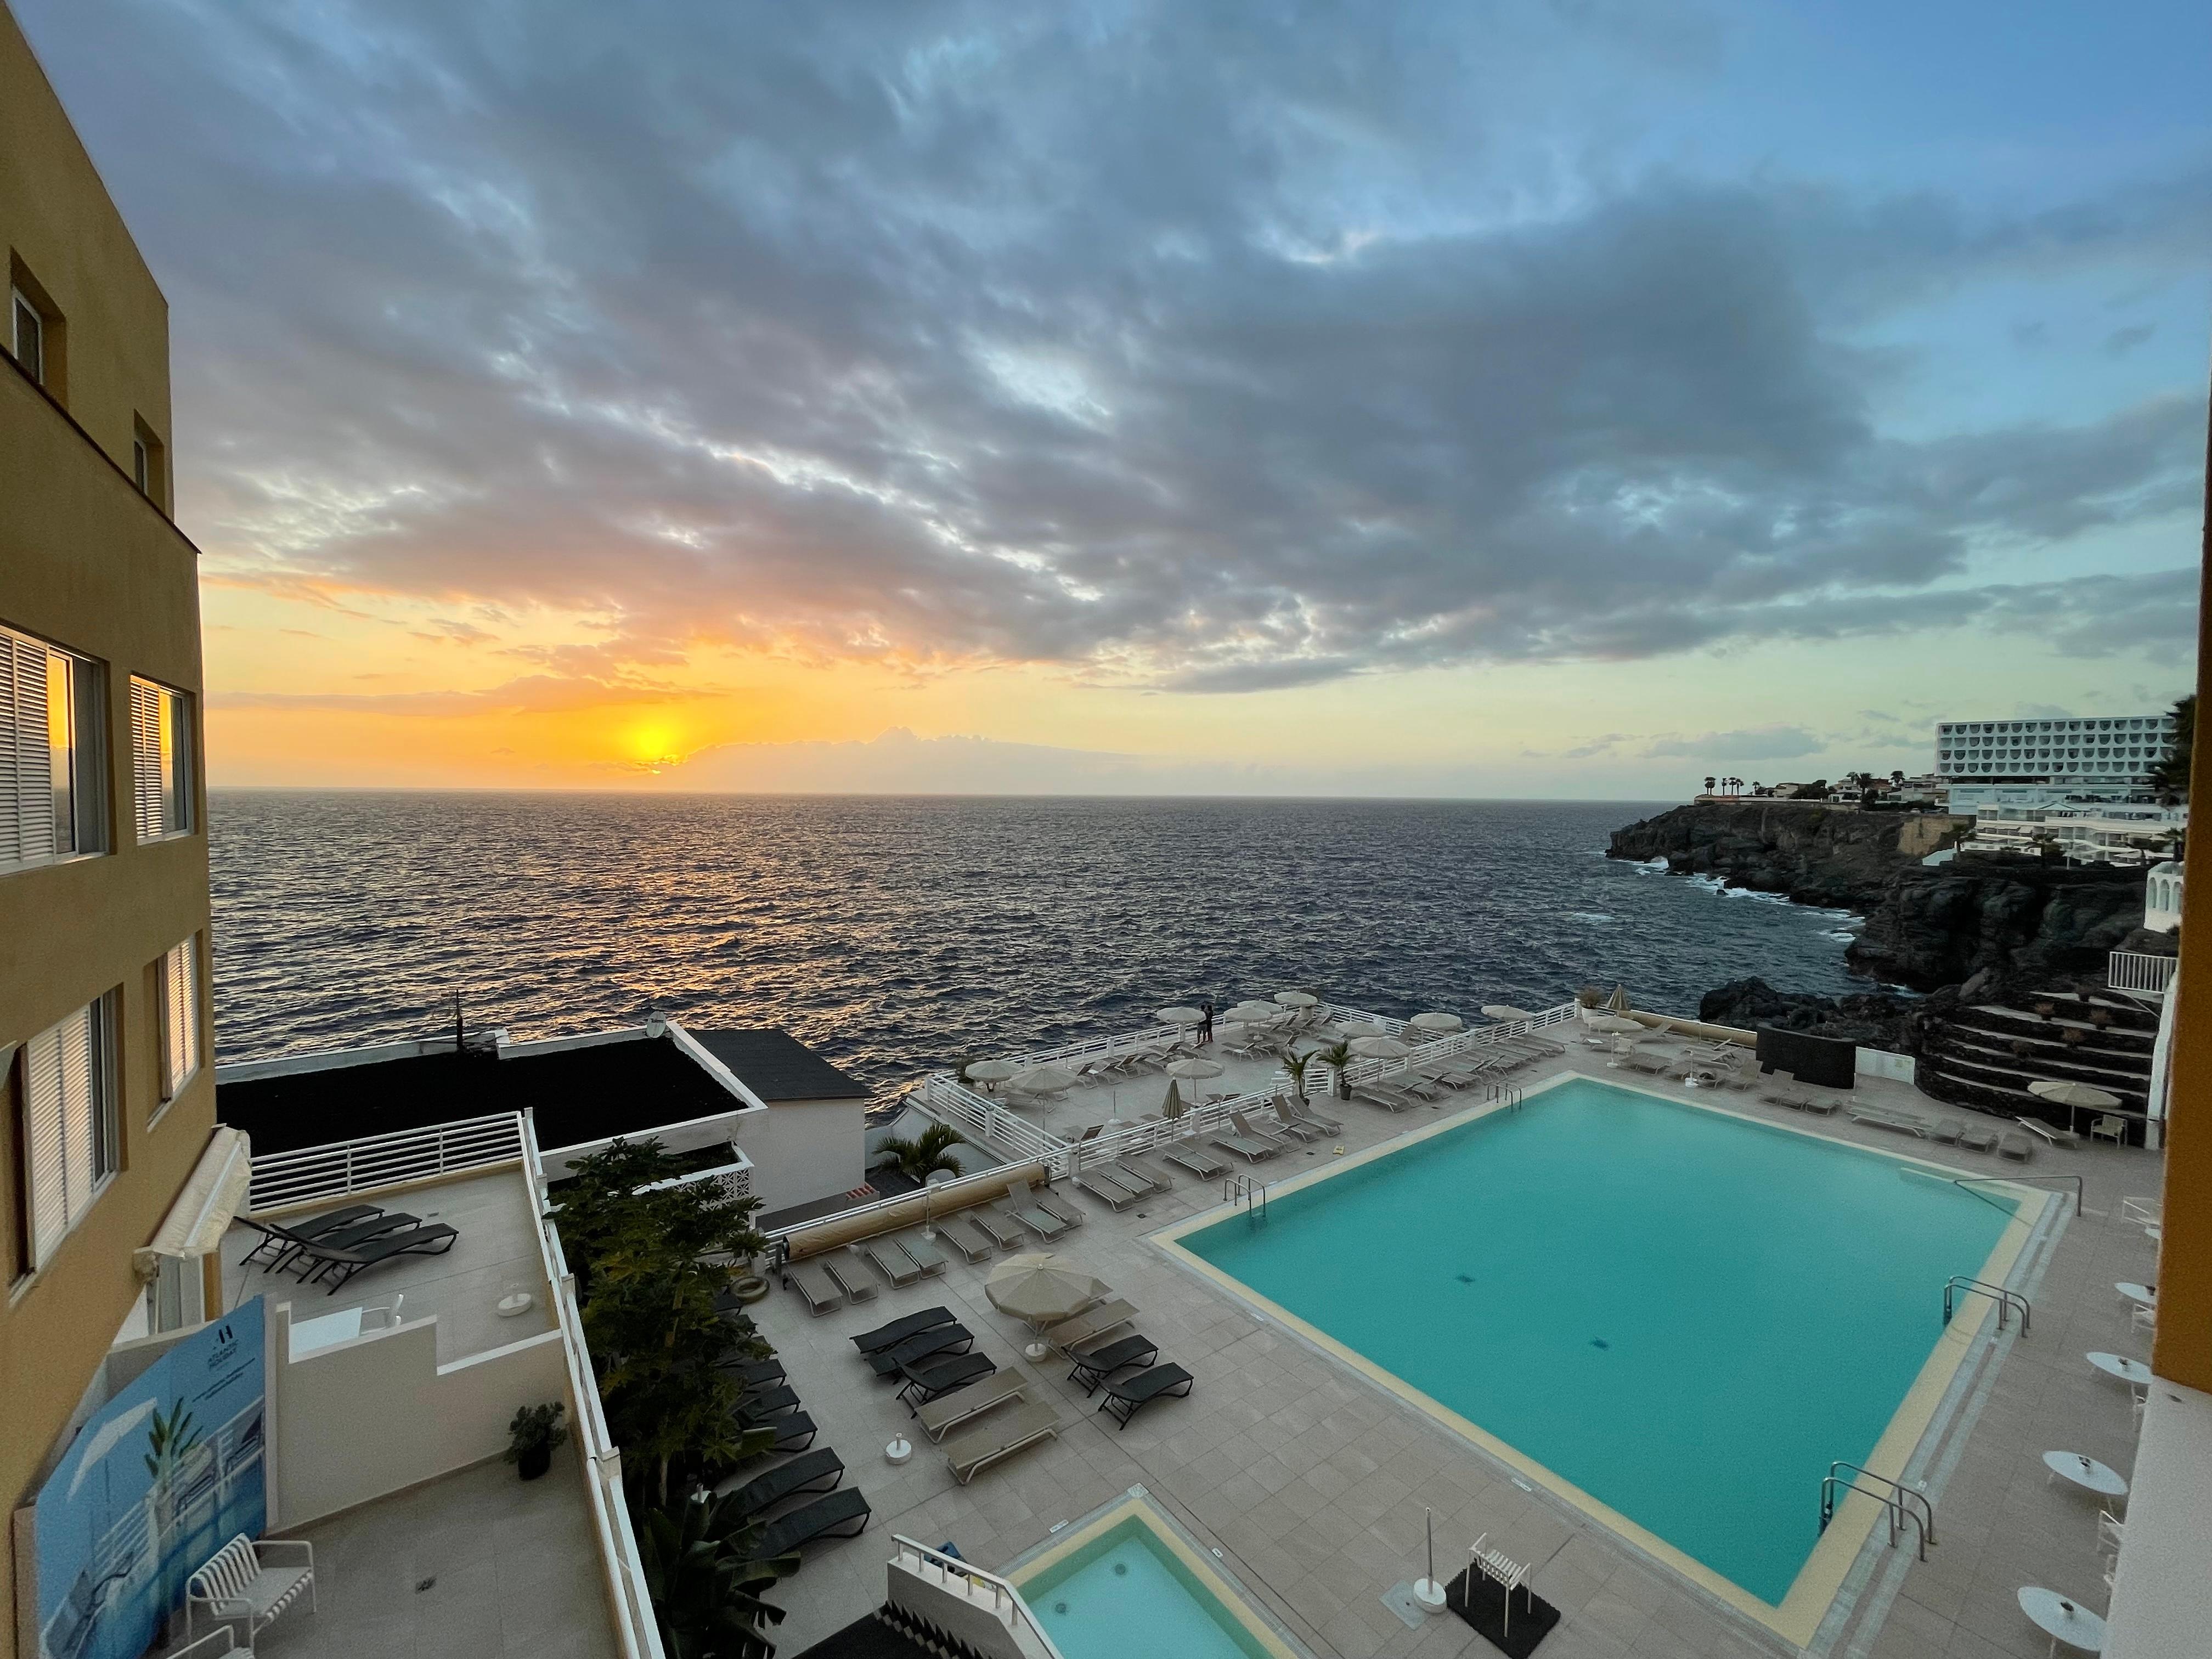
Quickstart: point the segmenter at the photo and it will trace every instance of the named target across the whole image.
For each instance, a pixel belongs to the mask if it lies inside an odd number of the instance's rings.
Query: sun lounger
[[[1764,1102],[1801,1111],[1807,1109],[1808,1103],[1805,1097],[1779,1088],[1768,1088],[1761,1091],[1759,1097]]]
[[[453,1227],[437,1223],[369,1241],[352,1249],[334,1249],[314,1243],[302,1247],[303,1252],[317,1264],[304,1275],[304,1283],[315,1284],[328,1279],[328,1293],[334,1294],[361,1271],[398,1256],[413,1254],[446,1254],[460,1235]]]
[[[926,1366],[902,1367],[897,1397],[913,1414],[917,1407],[949,1392],[959,1389],[995,1373],[999,1367],[987,1354],[970,1352]]]
[[[1073,1361],[1068,1380],[1081,1386],[1086,1396],[1093,1393],[1113,1372],[1137,1365],[1148,1364],[1157,1358],[1159,1345],[1141,1334],[1130,1334],[1100,1347],[1089,1349]]]
[[[819,1263],[812,1261],[787,1262],[781,1276],[787,1288],[796,1290],[807,1302],[811,1314],[818,1316],[842,1305],[844,1298],[842,1292],[823,1271]]]
[[[1928,1131],[1928,1137],[1936,1142],[1945,1144],[1956,1144],[1966,1126],[1957,1120],[1944,1120],[1932,1125]]]
[[[1446,1085],[1424,1073],[1401,1067],[1389,1078],[1390,1085],[1425,1103],[1431,1103],[1443,1097],[1449,1091]]]
[[[1170,1395],[1188,1395],[1195,1379],[1180,1364],[1169,1364],[1155,1366],[1119,1383],[1110,1385],[1098,1409],[1115,1418],[1119,1428],[1125,1428],[1136,1414],[1153,1401]]]
[[[2025,1137],[2005,1133],[1998,1138],[1996,1149],[2000,1156],[2024,1163],[2033,1158],[2033,1144]]]
[[[1128,1207],[1139,1200],[1136,1194],[1115,1182],[1106,1171],[1079,1170],[1073,1178],[1075,1185],[1081,1190],[1116,1211]]]
[[[1231,1152],[1249,1163],[1255,1163],[1272,1157],[1280,1151],[1282,1144],[1270,1139],[1263,1139],[1233,1127],[1216,1132],[1209,1137],[1209,1144],[1224,1151]]]
[[[1056,1437],[1063,1424],[1051,1404],[1041,1401],[1026,1403],[1012,1413],[995,1414],[982,1425],[947,1444],[945,1455],[957,1481],[963,1486],[969,1483],[986,1468],[1048,1437]]]
[[[1632,1053],[1621,1056],[1620,1063],[1622,1067],[1648,1075],[1661,1076],[1674,1069],[1675,1063],[1668,1055]],[[1704,1070],[1709,1076],[1713,1076],[1709,1068],[1692,1065],[1683,1068],[1686,1076]]]
[[[1018,1370],[998,1370],[982,1380],[933,1399],[920,1406],[915,1413],[921,1429],[932,1441],[941,1441],[949,1430],[1024,1395],[1028,1380]]]
[[[988,1260],[994,1242],[966,1217],[954,1217],[938,1223],[939,1236],[949,1243],[972,1264]]]
[[[1919,1138],[1927,1139],[1928,1121],[1918,1115],[1873,1105],[1854,1103],[1848,1113],[1854,1122],[1907,1133]]]
[[[1006,1217],[994,1209],[981,1208],[969,1212],[965,1218],[988,1237],[994,1243],[1005,1249],[1014,1249],[1028,1243],[1026,1233],[1011,1224]]]
[[[757,1424],[798,1411],[801,1402],[795,1391],[787,1386],[757,1390],[742,1397],[738,1403],[737,1410],[739,1416],[750,1422]]]
[[[1170,1182],[1146,1165],[1138,1164],[1132,1156],[1124,1156],[1105,1169],[1108,1173],[1142,1199],[1170,1190]]]
[[[833,1255],[822,1258],[822,1269],[849,1301],[855,1303],[874,1299],[878,1288],[849,1256]]]
[[[1812,1115],[1826,1116],[1835,1115],[1842,1103],[1838,1097],[1831,1094],[1814,1093],[1808,1096],[1803,1109]]]
[[[1254,1124],[1243,1110],[1231,1113],[1231,1121],[1237,1134],[1243,1138],[1274,1146],[1279,1152],[1287,1147],[1290,1143],[1273,1128]]]
[[[253,1263],[267,1251],[271,1269],[278,1259],[289,1255],[296,1243],[324,1238],[349,1225],[381,1216],[384,1212],[377,1206],[356,1204],[319,1216],[282,1224],[257,1222],[240,1216],[242,1224],[264,1236],[240,1261],[241,1266]]]
[[[772,1356],[763,1359],[742,1359],[726,1356],[718,1362],[716,1368],[747,1389],[757,1389],[769,1384],[785,1382],[787,1375],[782,1361]],[[742,1350],[732,1350],[733,1355]]]
[[[1381,1107],[1395,1114],[1414,1108],[1423,1103],[1392,1085],[1374,1081],[1353,1085],[1352,1092],[1354,1097]]]
[[[868,1362],[878,1376],[896,1376],[902,1369],[933,1357],[964,1350],[973,1345],[974,1336],[963,1325],[954,1322],[938,1326],[890,1347],[868,1355]]]
[[[1094,1305],[1091,1309],[1045,1328],[1041,1338],[1057,1351],[1071,1355],[1083,1346],[1132,1321],[1137,1310],[1127,1300],[1117,1297]]]
[[[860,1246],[861,1255],[896,1288],[919,1282],[921,1271],[906,1254],[890,1240],[867,1240]]]
[[[1309,1143],[1324,1138],[1327,1133],[1317,1125],[1307,1121],[1295,1115],[1285,1097],[1279,1095],[1273,1097],[1272,1105],[1273,1121],[1268,1127],[1271,1131],[1289,1134],[1303,1143]]]
[[[1958,1138],[1958,1144],[1964,1149],[1984,1152],[1995,1151],[2000,1139],[1998,1132],[1993,1128],[1981,1125],[1966,1125],[1961,1127]]]
[[[811,1445],[817,1432],[817,1426],[808,1413],[799,1411],[759,1425],[774,1431],[776,1437],[770,1448],[773,1452],[786,1453],[805,1450]]]
[[[2024,1128],[2054,1147],[2070,1147],[2079,1145],[2079,1135],[2070,1128],[2059,1127],[2041,1120],[2018,1115],[2014,1121]]]
[[[1163,1150],[1161,1155],[1165,1161],[1184,1170],[1203,1180],[1217,1179],[1227,1170],[1229,1165],[1193,1143],[1179,1143],[1175,1146]]]
[[[920,1233],[909,1232],[898,1235],[892,1241],[925,1277],[942,1275],[947,1267],[946,1259]]]
[[[846,1468],[836,1450],[824,1447],[797,1456],[744,1484],[731,1493],[746,1514],[757,1514],[786,1499],[810,1491],[830,1492],[840,1485]]]
[[[1032,1186],[1029,1193],[1032,1206],[1071,1228],[1082,1225],[1086,1218],[1079,1210],[1067,1205],[1047,1190]]]
[[[1014,1221],[1043,1240],[1054,1240],[1070,1229],[1066,1222],[1033,1204],[1009,1197],[1006,1210],[994,1212]]]
[[[850,1339],[863,1355],[885,1351],[927,1330],[955,1322],[950,1309],[940,1305],[908,1315]]]
[[[757,1559],[765,1560],[794,1553],[805,1544],[827,1536],[854,1536],[864,1531],[872,1513],[868,1502],[857,1489],[846,1488],[821,1498],[770,1522],[756,1543]]]

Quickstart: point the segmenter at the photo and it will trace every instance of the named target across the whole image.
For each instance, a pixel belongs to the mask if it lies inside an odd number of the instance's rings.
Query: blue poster
[[[34,1502],[41,1659],[137,1659],[155,1638],[167,1613],[182,1605],[186,1579],[234,1536],[258,1536],[265,1522],[264,1451],[266,1441],[263,1301],[257,1297],[177,1343],[88,1420]]]

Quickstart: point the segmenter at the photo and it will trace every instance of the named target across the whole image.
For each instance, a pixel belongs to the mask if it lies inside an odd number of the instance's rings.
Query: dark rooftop
[[[640,1039],[501,1059],[488,1053],[440,1053],[217,1084],[218,1119],[250,1134],[255,1153],[264,1155],[502,1112],[534,1108],[538,1141],[549,1150],[644,1131],[738,1109],[744,1105],[669,1039]]]
[[[689,1028],[693,1037],[734,1073],[764,1102],[867,1098],[872,1091],[822,1058],[781,1028],[710,1030]]]

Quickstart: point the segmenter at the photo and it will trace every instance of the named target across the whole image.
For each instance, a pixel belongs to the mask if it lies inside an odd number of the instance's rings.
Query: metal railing
[[[2116,950],[2108,953],[2107,982],[2110,989],[2128,994],[2163,997],[2179,964],[2178,957]]]
[[[2033,1175],[2022,1174],[2010,1176],[1972,1176],[1951,1178],[1954,1184],[1971,1191],[1979,1185],[2030,1185],[2050,1182],[2071,1184],[2076,1205],[2075,1212],[2077,1216],[2082,1213],[2083,1192],[2082,1177],[2077,1174],[2056,1174]]]
[[[1247,1212],[1264,1220],[1267,1217],[1269,1183],[1249,1175],[1233,1174],[1224,1178],[1223,1184],[1223,1202],[1229,1205],[1241,1201]]]
[[[522,1160],[524,1140],[521,1114],[510,1112],[253,1158],[247,1209],[258,1213]]]
[[[959,1581],[963,1587],[951,1592],[969,1600],[979,1590],[989,1597],[992,1613],[1033,1640],[1046,1659],[1063,1659],[1062,1654],[1013,1584],[995,1574],[901,1534],[894,1534],[895,1564],[932,1569],[947,1583],[943,1587],[951,1590],[951,1581]]]
[[[1957,1298],[1961,1295],[1983,1295],[1997,1303],[1999,1332],[2004,1330],[2008,1312],[2016,1309],[2021,1318],[2021,1335],[2024,1340],[2029,1334],[2033,1310],[2028,1299],[2016,1291],[1966,1275],[1953,1275],[1947,1280],[1943,1291],[1943,1322],[1947,1327],[1952,1320]]]
[[[1894,1547],[1901,1528],[1909,1523],[1917,1534],[1917,1559],[1925,1562],[1927,1548],[1936,1542],[1933,1504],[1923,1492],[1886,1477],[1876,1475],[1853,1463],[1840,1460],[1832,1462],[1821,1486],[1820,1530],[1824,1534],[1833,1516],[1839,1491],[1857,1492],[1883,1504],[1887,1518],[1890,1545]]]

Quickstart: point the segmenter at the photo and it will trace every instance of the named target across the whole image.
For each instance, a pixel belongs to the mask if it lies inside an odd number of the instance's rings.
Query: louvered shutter
[[[199,1033],[197,1006],[198,978],[196,939],[187,939],[172,949],[164,957],[164,1027],[166,1069],[163,1099],[173,1098],[183,1084],[198,1070],[199,1063]]]
[[[55,854],[52,763],[49,739],[48,650],[43,643],[0,629],[0,866],[45,860]]]
[[[116,1164],[112,1126],[106,1117],[103,1004],[94,1004],[33,1036],[25,1045],[30,1213],[33,1267],[43,1267],[72,1225],[89,1207],[95,1186]]]
[[[160,687],[134,678],[131,684],[134,808],[137,839],[142,842],[156,839],[167,833],[165,823],[167,797],[164,775],[163,699]]]

